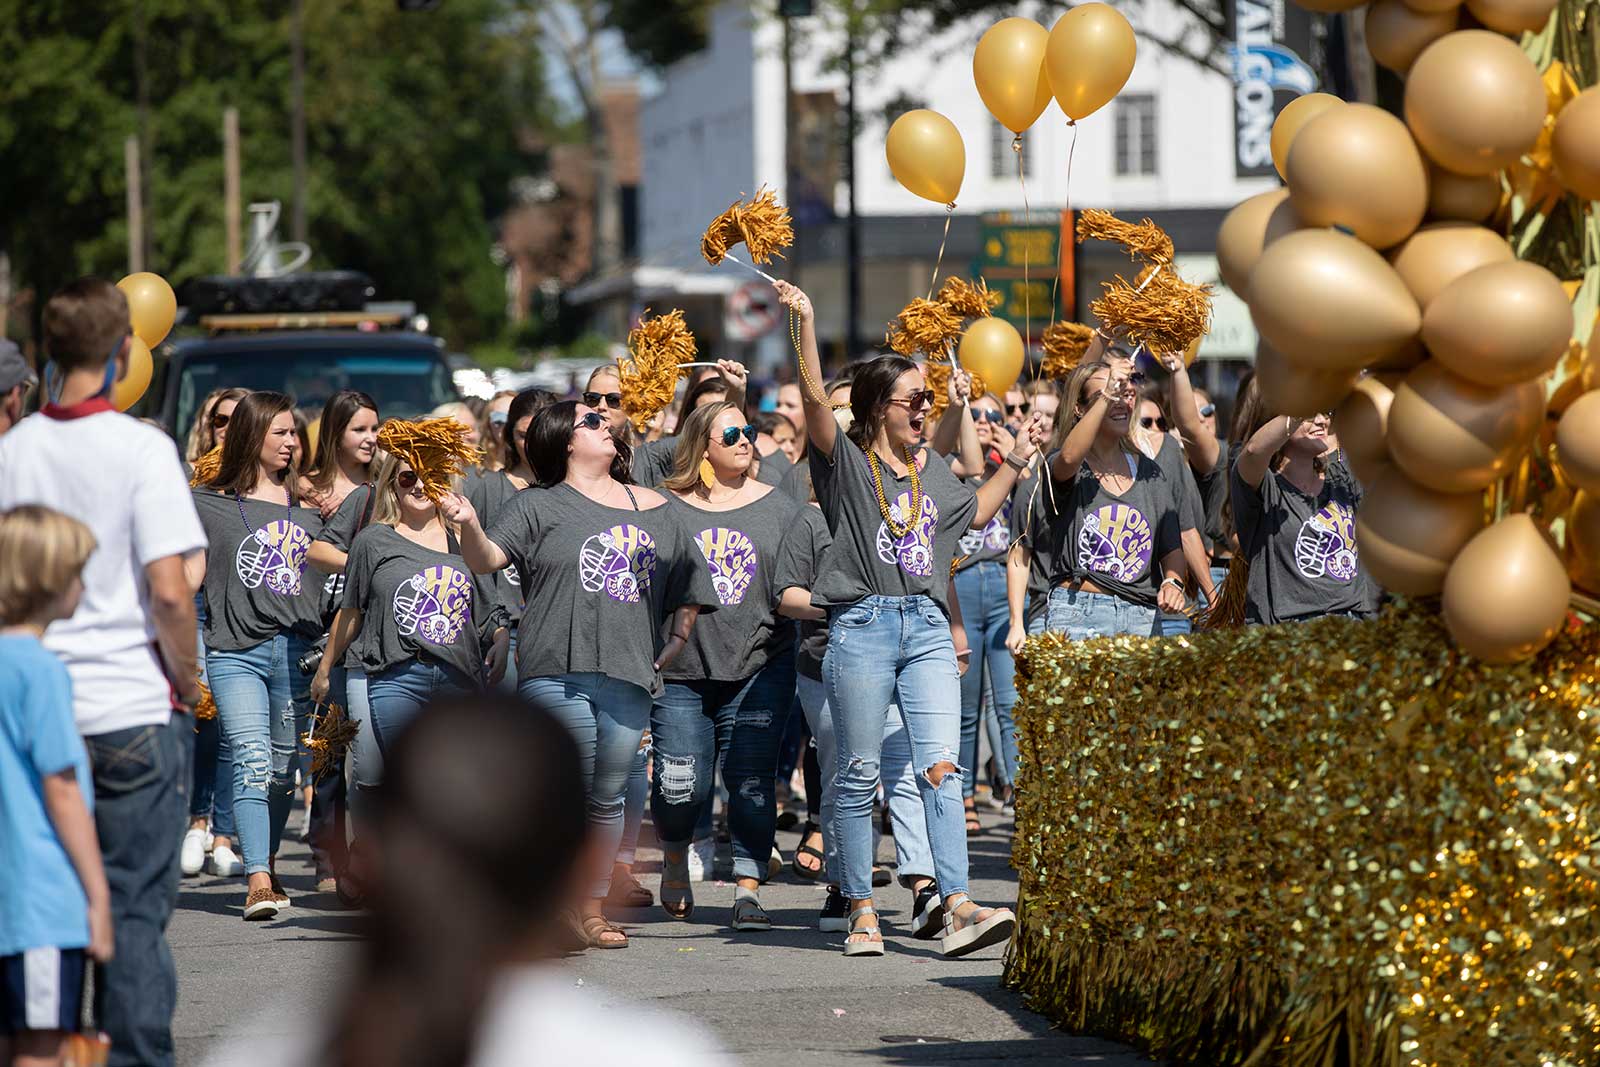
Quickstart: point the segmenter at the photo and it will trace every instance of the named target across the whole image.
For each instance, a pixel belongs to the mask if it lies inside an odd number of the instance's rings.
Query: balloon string
[[[1016,157],[1019,180],[1024,207],[1024,234],[1031,234],[1031,211],[1026,190],[1026,177],[1025,156],[1023,148],[1022,133],[1014,135],[1012,149]],[[1031,340],[1031,298],[1029,278],[1029,254],[1030,240],[1025,236],[1023,242],[1024,266],[1024,317],[1025,321],[1024,338],[1025,347]],[[1030,367],[1032,381],[1037,381],[1038,363]]]
[[[1078,131],[1077,121],[1069,118],[1068,125],[1071,130],[1071,136],[1066,170],[1065,211],[1070,221],[1072,213],[1070,188],[1072,168]],[[1060,279],[1059,259],[1060,251],[1058,249],[1058,263],[1051,289],[1050,327],[1055,324],[1058,307],[1058,291]],[[1068,240],[1072,240],[1073,236],[1069,233]]]
[[[953,214],[956,204],[953,202],[947,205],[947,213],[940,245],[928,292],[927,299],[931,300],[936,286]]]

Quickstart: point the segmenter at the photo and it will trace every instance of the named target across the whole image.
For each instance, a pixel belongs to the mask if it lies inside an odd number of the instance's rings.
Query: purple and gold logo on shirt
[[[1116,503],[1103,506],[1083,516],[1077,539],[1077,563],[1079,567],[1124,583],[1136,582],[1148,572],[1153,550],[1153,536],[1149,522],[1139,510],[1127,504]]]
[[[287,519],[271,522],[242,541],[236,553],[236,572],[247,589],[256,589],[264,584],[271,592],[283,596],[297,596],[301,590],[301,580],[311,539],[305,530]]]
[[[876,542],[878,556],[885,564],[896,564],[907,573],[922,578],[933,573],[933,539],[937,528],[938,508],[930,496],[922,494],[920,514],[904,535],[894,539],[886,523],[880,522]],[[911,516],[911,493],[903,490],[890,506],[890,516],[897,525],[907,522]]]
[[[741,531],[719,527],[713,527],[701,531],[696,537],[696,543],[707,561],[719,603],[730,606],[741,604],[757,571],[757,552],[749,537]]]
[[[1348,583],[1356,577],[1358,558],[1357,545],[1353,530],[1354,518],[1352,511],[1342,502],[1332,501],[1304,522],[1295,541],[1295,562],[1302,576],[1311,579],[1329,577],[1341,583]]]
[[[393,608],[397,627],[403,636],[416,635],[433,644],[442,645],[454,644],[471,619],[472,584],[467,574],[446,565],[431,566],[414,575],[399,587],[394,597]]]
[[[969,529],[961,538],[959,544],[959,554],[970,556],[983,550],[1002,551],[1009,547],[1009,524],[1012,507],[1011,499],[1007,499],[990,522],[980,529]]]
[[[585,590],[592,592],[604,591],[614,600],[630,603],[639,602],[643,594],[649,590],[656,563],[655,542],[649,533],[631,524],[624,523],[588,538],[580,548],[579,565],[580,582]]]

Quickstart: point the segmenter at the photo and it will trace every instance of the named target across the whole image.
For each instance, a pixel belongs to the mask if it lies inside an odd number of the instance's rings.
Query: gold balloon
[[[1418,338],[1413,338],[1395,352],[1369,363],[1367,369],[1376,372],[1387,372],[1403,378],[1405,373],[1419,366],[1430,357]]]
[[[1288,189],[1278,188],[1249,198],[1236,205],[1224,219],[1219,229],[1216,247],[1219,273],[1224,284],[1240,295],[1246,294],[1250,272],[1265,246],[1280,237],[1301,227],[1290,203]]]
[[[1481,266],[1512,261],[1516,258],[1504,236],[1484,227],[1462,222],[1439,222],[1425,225],[1389,253],[1388,258],[1425,314],[1432,300],[1449,284],[1463,275]]]
[[[1566,570],[1553,544],[1527,513],[1511,514],[1472,537],[1451,565],[1443,587],[1442,608],[1446,624],[1457,645],[1468,654],[1490,663],[1508,663],[1531,658],[1554,639],[1564,622],[1572,588]]]
[[[1536,65],[1513,41],[1487,30],[1463,30],[1445,35],[1422,51],[1409,71],[1404,100],[1405,120],[1425,154],[1440,166],[1461,175],[1488,175],[1511,164],[1535,145],[1547,112],[1546,93]]]
[[[1463,0],[1412,0],[1408,4],[1413,10],[1422,13],[1457,12],[1461,6]]]
[[[1361,563],[1385,590],[1403,595],[1428,596],[1440,593],[1450,564],[1463,547],[1484,525],[1484,507],[1481,493],[1442,494],[1415,484],[1400,470],[1390,467],[1366,488],[1357,517],[1356,534]]]
[[[139,272],[127,276],[117,283],[117,288],[123,292],[128,302],[133,332],[150,348],[155,348],[165,339],[174,324],[177,308],[176,297],[170,285],[158,275],[148,272]]]
[[[1402,351],[1420,329],[1420,311],[1401,279],[1381,255],[1357,239],[1332,230],[1307,229],[1282,237],[1264,250],[1250,276],[1248,300],[1257,329],[1272,346],[1288,354],[1302,367],[1353,372]]]
[[[1594,593],[1600,594],[1600,495],[1584,491],[1578,491],[1566,516],[1565,543],[1568,573],[1575,585]]]
[[[1388,417],[1393,398],[1393,389],[1379,378],[1370,375],[1360,379],[1336,410],[1332,427],[1350,467],[1363,483],[1370,486],[1390,463],[1386,442]]]
[[[955,125],[943,115],[925,108],[905,112],[891,125],[886,138],[886,153],[891,172],[902,185],[916,195],[940,204],[953,204],[960,190],[964,176],[965,160],[964,144]]]
[[[1345,105],[1339,97],[1324,93],[1308,93],[1295,98],[1279,112],[1273,124],[1270,137],[1270,153],[1280,178],[1287,178],[1287,163],[1291,146],[1297,134],[1313,118],[1327,110]]]
[[[1458,12],[1454,5],[1441,11],[1425,12],[1399,0],[1376,0],[1367,11],[1365,27],[1366,42],[1375,61],[1381,66],[1400,74],[1405,73],[1425,46],[1457,28]]]
[[[1582,395],[1567,408],[1557,425],[1555,434],[1558,459],[1564,476],[1572,486],[1600,496],[1600,391],[1591,391]]]
[[[1031,18],[1010,17],[1000,21],[983,34],[976,47],[973,59],[974,78],[979,94],[987,108],[1002,125],[1019,135],[1037,120],[1051,99],[1050,83],[1044,69],[1044,55],[1050,33]]]
[[[1334,14],[1353,10],[1362,6],[1365,0],[1296,0],[1297,5],[1309,11],[1327,14]]]
[[[1024,348],[1020,334],[1010,323],[998,318],[988,317],[976,320],[963,334],[958,349],[958,356],[962,369],[982,379],[988,392],[1001,396],[1014,385],[1023,368]]]
[[[127,370],[123,376],[117,380],[112,389],[112,402],[118,411],[126,411],[136,404],[148,389],[153,373],[153,361],[150,349],[140,336],[134,336],[130,341]]]
[[[1368,104],[1349,104],[1320,113],[1298,132],[1289,155],[1286,176],[1296,214],[1307,227],[1339,226],[1376,248],[1387,248],[1409,237],[1422,220],[1427,204],[1427,173],[1422,157],[1404,124],[1388,112]]]
[[[1136,37],[1126,18],[1115,9],[1103,3],[1091,2],[1073,7],[1058,19],[1048,36],[1045,64],[1050,87],[1063,112],[1075,122],[1095,112],[1116,96],[1126,83],[1134,67],[1136,55]]]
[[[1525,32],[1536,32],[1544,27],[1551,13],[1557,5],[1557,0],[1466,0],[1466,9],[1484,25],[1501,33],[1515,36]]]
[[[1600,200],[1600,87],[1590,87],[1566,104],[1557,117],[1551,143],[1551,152],[1557,178],[1569,191],[1586,200]]]
[[[1478,267],[1447,285],[1427,307],[1423,317],[1422,340],[1434,358],[1462,377],[1490,387],[1535,379],[1553,369],[1568,349],[1572,325],[1570,304],[1561,283],[1549,270],[1532,263],[1516,260]]]
[[[1444,169],[1429,161],[1429,194],[1428,217],[1439,220],[1454,220],[1470,222],[1482,222],[1495,212],[1500,202],[1502,191],[1498,173],[1473,176],[1461,175]]]
[[[1274,415],[1290,415],[1303,418],[1331,410],[1339,405],[1355,384],[1354,372],[1314,370],[1302,367],[1262,341],[1257,347],[1254,374],[1266,409]]]
[[[1395,391],[1387,425],[1388,454],[1415,482],[1440,492],[1456,493],[1482,489],[1510,473],[1530,448],[1543,418],[1544,402],[1543,389],[1534,381],[1499,388],[1479,385],[1454,375],[1434,359],[1411,371]]]

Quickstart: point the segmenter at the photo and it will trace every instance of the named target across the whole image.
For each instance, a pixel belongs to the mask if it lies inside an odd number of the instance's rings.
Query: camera
[[[297,664],[298,670],[304,675],[312,675],[317,671],[325,654],[329,635],[324,634],[298,659]]]

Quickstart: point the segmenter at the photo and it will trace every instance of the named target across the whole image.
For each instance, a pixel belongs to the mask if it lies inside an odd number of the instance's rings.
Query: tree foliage
[[[149,267],[175,281],[225,270],[221,114],[230,104],[240,110],[243,201],[275,199],[291,204],[289,3],[275,0],[0,0],[0,248],[10,253],[19,282],[45,292],[84,272],[117,277],[127,265],[123,139],[139,131],[136,44],[143,24],[147,41]],[[362,270],[374,277],[382,298],[416,300],[454,345],[495,335],[504,314],[503,278],[490,259],[491,221],[509,203],[511,179],[538,167],[519,135],[549,120],[537,41],[503,31],[501,0],[452,0],[427,13],[400,12],[392,0],[305,3],[308,219],[314,266]]]

